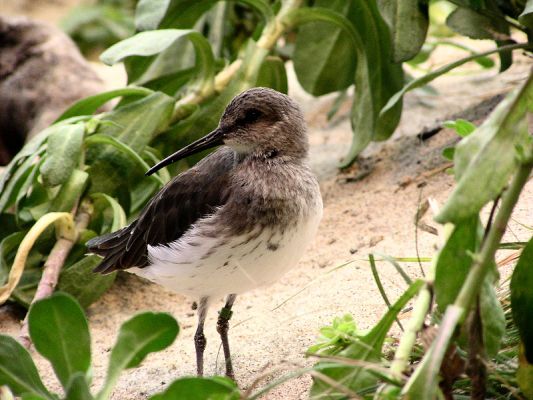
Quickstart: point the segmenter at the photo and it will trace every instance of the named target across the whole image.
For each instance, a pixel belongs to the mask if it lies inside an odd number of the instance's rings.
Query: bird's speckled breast
[[[239,294],[260,286],[271,284],[296,264],[315,235],[322,216],[322,202],[317,182],[309,171],[292,171],[286,169],[280,174],[274,174],[270,171],[269,177],[277,175],[277,179],[271,180],[262,177],[252,185],[250,179],[239,183],[240,191],[235,191],[233,199],[210,215],[202,219],[178,240],[167,246],[148,247],[151,265],[141,269],[134,268],[130,270],[173,291],[197,297],[208,296],[222,296],[229,293]],[[276,184],[277,188],[269,187],[269,182]],[[236,219],[229,222],[230,214]],[[301,179],[294,179],[293,172]],[[237,173],[235,180],[241,179]]]

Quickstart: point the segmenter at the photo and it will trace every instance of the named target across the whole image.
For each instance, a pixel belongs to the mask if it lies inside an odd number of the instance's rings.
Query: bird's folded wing
[[[92,239],[87,244],[89,251],[104,257],[100,265],[95,268],[95,272],[108,273],[121,269],[126,269],[132,267],[143,267],[148,265],[147,246],[166,245],[178,239],[199,219],[210,214],[217,208],[225,204],[229,195],[228,186],[231,171],[235,164],[235,154],[230,148],[223,147],[204,159],[194,167],[174,178],[154,196],[141,213],[138,219],[126,227],[118,231]]]

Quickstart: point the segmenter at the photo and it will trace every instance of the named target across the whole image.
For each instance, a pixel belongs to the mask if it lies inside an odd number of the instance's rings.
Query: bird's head
[[[288,96],[269,88],[254,88],[243,92],[234,98],[227,107],[220,120],[218,127],[210,133],[173,154],[151,168],[146,174],[149,175],[169,164],[201,151],[223,144],[227,145],[243,156],[252,155],[259,157],[287,156],[297,158],[305,158],[308,150],[308,142],[303,115],[298,105]]]

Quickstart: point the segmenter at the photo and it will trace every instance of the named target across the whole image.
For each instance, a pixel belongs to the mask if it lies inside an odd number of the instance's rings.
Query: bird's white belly
[[[176,292],[198,297],[207,296],[222,296],[228,294],[238,294],[257,287],[273,283],[282,275],[296,264],[315,235],[322,215],[322,206],[321,201],[305,216],[301,216],[295,223],[288,226],[282,234],[277,228],[265,228],[260,232],[256,230],[241,236],[235,236],[230,239],[201,237],[197,236],[194,229],[175,242],[167,246],[148,247],[149,257],[152,264],[144,268],[133,268],[129,270],[137,274]]]

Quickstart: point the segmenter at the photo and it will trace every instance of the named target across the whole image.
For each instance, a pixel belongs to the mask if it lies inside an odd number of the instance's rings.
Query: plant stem
[[[39,282],[32,304],[37,301],[50,296],[53,292],[57,284],[59,276],[66,259],[77,240],[80,231],[86,229],[90,220],[90,215],[86,207],[82,205],[80,210],[76,216],[74,230],[74,234],[68,237],[60,236],[52,249],[44,265],[41,279]],[[20,343],[28,349],[31,345],[31,340],[29,335],[28,322],[28,315],[26,315],[21,327],[19,338]]]
[[[415,343],[417,336],[423,325],[431,303],[432,295],[431,286],[434,280],[437,257],[433,257],[431,265],[426,280],[426,284],[422,288],[414,304],[412,315],[401,337],[392,362],[390,369],[393,378],[402,379],[404,371],[407,369],[413,347]]]
[[[533,167],[533,161],[526,162],[528,163],[521,164],[518,170],[505,193],[503,194],[500,209],[495,217],[494,222],[484,242],[479,255],[475,258],[471,268],[455,302],[454,305],[461,308],[466,312],[471,306],[479,294],[483,282],[486,275],[490,270],[493,261],[500,242],[505,232],[510,217],[521,191],[528,179]]]
[[[288,27],[287,15],[291,11],[300,7],[303,0],[286,0],[278,13],[265,27],[250,58],[251,62],[246,66],[245,77],[251,77],[256,75],[264,59],[272,49],[280,37]],[[171,125],[190,114],[183,110],[185,106],[199,104],[208,99],[214,93],[208,92],[196,91],[187,95],[178,101],[176,103],[171,121]],[[237,59],[226,67],[215,76],[214,89],[218,93],[228,86],[232,79],[243,65],[243,59]]]

